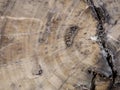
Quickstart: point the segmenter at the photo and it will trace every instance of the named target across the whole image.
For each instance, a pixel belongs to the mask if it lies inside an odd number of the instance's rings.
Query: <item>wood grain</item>
[[[93,0],[94,6],[96,7],[92,8],[91,7],[90,3],[92,0],[0,0],[0,90],[111,90],[119,90],[120,77],[119,64],[120,51],[119,47],[120,39],[119,23],[120,13],[119,14],[120,8],[119,9],[120,2],[117,0]],[[102,21],[102,26],[105,32],[105,36],[103,35],[103,39],[99,39],[99,35],[98,26],[100,18]],[[97,17],[100,16],[98,21],[94,16],[97,11]],[[105,48],[100,48],[104,46],[103,45],[103,41],[104,38],[105,44]],[[108,59],[108,53],[112,58],[113,59]],[[107,53],[105,49],[106,49],[110,52]],[[110,17],[106,19],[107,15]],[[95,12],[92,11],[96,8]],[[102,45],[101,42],[98,40],[102,40]],[[104,9],[100,9],[101,6]],[[98,15],[98,10],[99,12],[100,15]]]

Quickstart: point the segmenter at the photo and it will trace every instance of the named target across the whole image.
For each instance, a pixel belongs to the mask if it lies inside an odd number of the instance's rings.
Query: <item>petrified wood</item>
[[[0,0],[0,90],[120,90],[120,29],[119,31],[120,25],[120,0]]]

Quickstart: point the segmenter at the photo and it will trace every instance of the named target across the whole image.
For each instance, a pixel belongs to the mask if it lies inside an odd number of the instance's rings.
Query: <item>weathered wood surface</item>
[[[119,9],[120,1],[118,0],[92,0],[74,0],[0,0],[0,90],[119,90],[120,88],[120,41],[120,19],[120,7]]]

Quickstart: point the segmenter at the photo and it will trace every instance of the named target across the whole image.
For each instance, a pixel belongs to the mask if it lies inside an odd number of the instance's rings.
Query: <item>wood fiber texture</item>
[[[120,29],[120,0],[0,0],[0,90],[119,90],[120,88]]]

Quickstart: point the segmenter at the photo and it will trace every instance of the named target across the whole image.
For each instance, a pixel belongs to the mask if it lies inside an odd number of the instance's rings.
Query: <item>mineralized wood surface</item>
[[[120,7],[119,9],[120,1],[118,0],[93,0],[93,4],[91,0],[0,0],[0,90],[119,90],[120,88],[120,29]],[[100,22],[98,21],[102,21],[102,26],[104,31],[100,31],[106,35],[98,36],[102,34],[97,34],[99,31],[98,26]],[[96,15],[100,19],[96,21]]]

